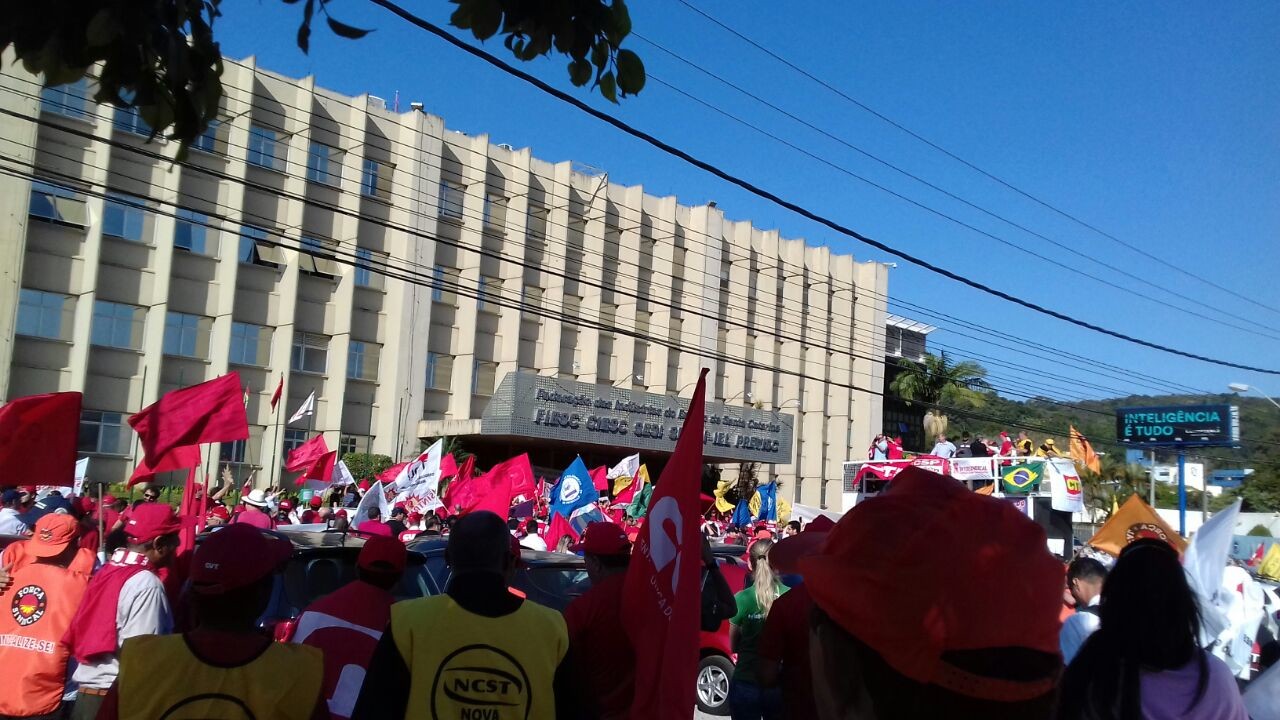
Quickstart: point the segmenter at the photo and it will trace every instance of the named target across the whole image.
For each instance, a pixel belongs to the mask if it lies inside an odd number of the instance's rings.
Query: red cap
[[[111,505],[117,502],[117,498],[111,494],[107,494],[102,497],[102,502],[104,506]]]
[[[335,517],[348,518],[348,513],[346,509],[338,509],[334,514]]]
[[[1054,677],[1025,681],[992,679],[958,668],[942,658],[949,651],[1017,647],[1058,654],[1063,566],[1047,551],[1045,531],[1007,501],[970,492],[954,479],[911,466],[895,477],[891,491],[857,504],[837,523],[820,552],[800,559],[797,564],[815,604],[851,634],[877,652],[894,670],[918,682],[935,684],[966,696],[997,701],[1016,701],[1040,697],[1054,688]],[[1013,613],[992,613],[994,607],[1017,608]]]
[[[372,484],[369,480],[366,479],[358,483],[358,487],[361,492],[367,492],[371,488]]]
[[[293,509],[293,502],[286,498],[279,501],[278,508],[282,510],[289,511]]]
[[[17,487],[23,492],[27,494],[34,495],[37,493],[37,485],[21,485]]]
[[[585,554],[604,555],[625,555],[630,553],[631,545],[626,533],[621,527],[611,522],[598,522],[589,523],[580,542],[571,547],[574,552],[580,551]]]
[[[773,539],[773,534],[769,529],[760,528],[762,529],[757,529],[754,535],[754,540],[758,540]]]
[[[819,552],[825,543],[830,532],[835,526],[835,522],[823,514],[808,523],[802,532],[778,541],[770,548],[768,554],[770,565],[782,573],[799,573],[797,562],[802,558]]]
[[[323,505],[323,501],[319,495],[313,495],[310,499],[309,504],[312,509],[318,509]]]
[[[408,514],[408,519],[410,523],[416,523],[420,522],[423,518],[423,514],[419,512],[413,512]]]
[[[129,517],[124,527],[125,534],[136,543],[145,543],[162,536],[178,532],[181,524],[172,507],[163,503],[154,502],[140,504],[129,513]]]
[[[78,525],[75,519],[70,515],[59,513],[48,513],[39,518],[34,526],[32,535],[26,546],[26,552],[36,557],[51,557],[60,554],[78,536]]]
[[[289,541],[244,523],[236,523],[215,531],[202,542],[196,550],[190,576],[192,592],[214,595],[250,585],[273,573],[292,553],[292,545]]]
[[[363,569],[386,572],[401,572],[405,567],[407,552],[403,543],[394,538],[381,536],[372,536],[367,539],[357,559],[357,565]]]
[[[92,514],[96,507],[95,502],[88,496],[82,496],[78,498],[77,503],[79,512],[84,515],[88,515]]]
[[[207,514],[208,517],[217,517],[225,521],[230,520],[230,514],[226,507],[219,505],[210,509]]]

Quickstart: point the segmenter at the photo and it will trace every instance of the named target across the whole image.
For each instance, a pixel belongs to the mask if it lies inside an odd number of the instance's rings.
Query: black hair
[[[369,508],[367,512],[367,519],[375,519],[380,517],[380,510],[377,508]]]
[[[1068,585],[1072,580],[1079,579],[1089,582],[1100,582],[1105,580],[1107,576],[1107,570],[1103,564],[1094,558],[1086,557],[1077,557],[1070,562],[1067,571],[1067,577]]]
[[[787,527],[789,527],[797,531],[801,531],[801,525],[800,521],[796,520],[792,520],[787,523]]]
[[[537,534],[539,529],[538,521],[534,518],[530,517],[525,524],[525,532],[532,535]]]
[[[1195,660],[1198,664],[1197,685],[1188,712],[1203,699],[1208,683],[1208,664],[1199,646],[1200,624],[1199,610],[1176,551],[1162,540],[1142,539],[1127,545],[1104,582],[1099,611],[1101,626],[1086,641],[1064,675],[1059,710],[1060,720],[1142,720],[1140,673],[1180,668]]]
[[[515,518],[508,519],[507,526],[510,531],[516,531],[520,530],[521,523],[519,519]]]
[[[511,561],[511,537],[504,521],[496,514],[486,511],[475,511],[467,514],[457,519],[453,526],[446,550],[446,559],[455,574],[461,572],[503,572]]]
[[[620,554],[602,555],[592,554],[592,557],[596,558],[603,568],[610,571],[621,570],[628,568],[630,562],[631,556],[628,552],[627,554]]]

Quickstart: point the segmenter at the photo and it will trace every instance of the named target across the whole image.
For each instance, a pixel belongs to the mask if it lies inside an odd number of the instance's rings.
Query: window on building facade
[[[339,182],[341,171],[340,152],[336,149],[318,142],[312,141],[309,148],[307,166],[307,176],[308,181],[331,186],[336,186]]]
[[[114,109],[113,126],[118,130],[148,138],[151,134],[151,128],[142,118],[138,109],[134,107],[117,107]]]
[[[431,299],[435,302],[442,302],[444,293],[444,268],[440,266],[434,266],[432,273],[432,286]]]
[[[308,236],[302,236],[299,254],[299,266],[301,271],[326,277],[334,277],[337,273],[337,265],[333,258],[337,243]]]
[[[381,269],[385,267],[386,256],[380,253],[375,261],[375,252],[367,248],[356,248],[355,255],[354,280],[356,285],[360,287],[380,288],[383,284],[383,276]]]
[[[389,201],[391,197],[391,181],[394,168],[393,164],[382,162],[369,158],[365,158],[362,166],[361,191],[363,195]]]
[[[74,298],[62,294],[24,288],[20,290],[16,329],[17,335],[59,340],[70,340],[74,310]]]
[[[291,360],[292,370],[304,372],[322,374],[326,371],[329,340],[328,336],[306,333],[295,333],[293,341]]]
[[[267,327],[249,323],[233,322],[230,344],[229,362],[235,364],[260,367],[266,367],[269,363],[272,329]]]
[[[126,195],[115,193],[108,193],[103,212],[102,231],[104,235],[141,243],[145,230],[146,212],[141,200]]]
[[[380,354],[380,345],[354,340],[349,343],[348,354],[347,377],[351,379],[375,381],[377,377]]]
[[[247,157],[247,161],[253,165],[280,171],[285,168],[285,147],[281,140],[281,134],[275,130],[253,124],[250,128]]]
[[[223,442],[220,446],[220,462],[234,464],[242,464],[246,463],[248,440],[239,440],[231,442]]]
[[[176,212],[174,247],[198,254],[204,254],[208,253],[207,242],[210,221],[207,215],[182,208]]]
[[[241,263],[277,268],[286,263],[282,248],[269,238],[269,234],[265,229],[249,225],[243,225],[241,231],[238,258]]]
[[[86,410],[81,412],[77,448],[78,452],[124,456],[129,454],[132,432],[125,424],[125,414],[118,412]]]
[[[338,453],[340,458],[352,453],[368,453],[370,445],[370,440],[369,436],[343,435],[339,438]]]
[[[33,217],[41,218],[60,223],[64,223],[82,227],[87,224],[86,202],[82,196],[70,188],[60,185],[33,179],[28,213]]]
[[[426,380],[426,388],[430,390],[448,391],[450,389],[453,360],[452,356],[428,351],[427,357]]]
[[[500,294],[501,283],[497,279],[484,276],[480,276],[477,286],[477,311],[486,312],[498,312],[501,308],[494,302]]]
[[[211,154],[217,152],[217,141],[220,123],[219,121],[214,120],[209,123],[204,132],[191,143],[190,147],[203,152]]]
[[[310,431],[305,428],[286,428],[283,434],[282,441],[282,459],[286,459],[291,452],[307,442]]]
[[[166,316],[165,332],[163,340],[163,353],[168,355],[204,359],[208,359],[209,336],[212,324],[212,318],[169,311]]]
[[[140,349],[144,326],[145,312],[144,308],[126,304],[97,300],[94,305],[94,310],[91,331],[91,341],[93,345],[125,349]]]
[[[484,397],[492,396],[496,385],[496,378],[497,362],[478,359],[474,361],[472,384],[472,394]]]
[[[443,217],[455,219],[462,219],[463,213],[465,192],[461,185],[448,181],[441,181],[439,189],[439,214]]]
[[[91,96],[87,79],[82,78],[72,83],[43,88],[41,92],[41,109],[47,112],[80,119],[90,119],[89,103]]]

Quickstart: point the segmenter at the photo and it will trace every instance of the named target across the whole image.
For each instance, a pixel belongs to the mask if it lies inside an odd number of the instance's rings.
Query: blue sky
[[[940,146],[1126,242],[1275,309],[1262,309],[1151,261],[988,180],[783,67],[673,0],[631,1],[634,30],[836,136],[1030,230],[1192,299],[1189,303],[1076,257],[894,172],[677,62],[636,37],[627,44],[644,57],[649,73],[849,170],[1051,260],[1037,260],[886,194],[695,103],[656,82],[617,108],[570,84],[559,56],[522,66],[665,140],[856,230],[994,287],[1102,326],[1188,351],[1257,366],[1280,368],[1280,340],[1218,324],[1170,308],[1169,303],[1280,337],[1280,67],[1280,4],[1259,2],[1206,5],[1151,3],[823,3],[817,7],[752,0],[689,0],[695,5]],[[377,30],[362,41],[341,40],[317,26],[308,56],[293,45],[302,6],[262,0],[258,3],[224,3],[217,30],[227,57],[257,56],[260,66],[292,76],[315,75],[318,84],[343,92],[422,102],[452,128],[532,150],[542,159],[580,161],[609,171],[610,179],[696,205],[714,199],[727,215],[851,253],[860,260],[897,261],[685,165],[472,58],[368,3],[331,1],[338,19]],[[1176,358],[1052,320],[900,262],[890,275],[889,296],[1026,339],[1026,347],[998,348],[943,320],[930,342],[1030,367],[1031,372],[1014,372],[985,359],[998,387],[1035,388],[1064,399],[1143,391],[1134,382],[1069,367],[1059,350],[1198,389],[1221,392],[1229,381],[1247,382],[1280,395],[1280,378]],[[403,0],[406,7],[443,26],[454,6],[442,0]],[[1071,273],[1074,267],[1136,292],[1137,296]],[[500,40],[485,48],[506,58]],[[1202,302],[1246,319],[1224,317]]]

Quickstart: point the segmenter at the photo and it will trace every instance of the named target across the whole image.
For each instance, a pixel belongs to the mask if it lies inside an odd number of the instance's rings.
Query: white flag
[[[400,470],[392,485],[397,492],[394,504],[404,504],[409,512],[425,513],[430,510],[444,506],[438,496],[443,440],[438,440],[415,460]]]
[[[348,468],[342,460],[338,460],[335,465],[332,480],[332,486],[339,487],[353,484],[355,481]]]
[[[287,424],[291,424],[303,418],[314,414],[315,398],[315,393],[313,390],[307,398],[289,419]]]
[[[625,458],[607,472],[606,478],[611,480],[623,477],[633,478],[639,470],[640,461],[639,454],[635,454]]]
[[[79,496],[83,495],[83,486],[87,473],[90,458],[86,458],[77,459],[75,470],[73,491],[74,495]]]
[[[385,501],[382,482],[378,481],[374,483],[361,499],[350,522],[351,529],[358,530],[360,524],[369,519],[368,515],[370,510],[375,508],[379,510],[379,519],[386,520],[390,515],[390,508]]]

